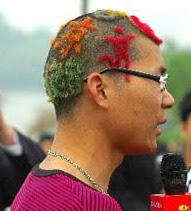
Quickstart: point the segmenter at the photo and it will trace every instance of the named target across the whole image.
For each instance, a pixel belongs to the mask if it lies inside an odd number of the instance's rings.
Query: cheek
[[[130,82],[126,85],[124,89],[120,91],[118,96],[115,96],[115,104],[117,109],[116,114],[116,119],[117,117],[123,120],[130,121],[132,125],[134,121],[138,126],[142,125],[140,124],[153,126],[153,121],[155,124],[161,111],[162,99],[162,95],[160,90],[161,89],[155,86],[159,84],[152,83],[152,81],[145,80],[141,81],[141,85],[140,83],[140,79],[139,81],[135,78],[130,78]],[[127,78],[130,76],[126,74]]]
[[[161,99],[160,95],[158,96],[150,92],[143,92],[143,94],[139,95],[135,100],[134,98],[134,103],[133,108],[134,112],[142,118],[147,121],[154,119],[152,118],[157,118],[158,115],[160,111],[162,99]]]

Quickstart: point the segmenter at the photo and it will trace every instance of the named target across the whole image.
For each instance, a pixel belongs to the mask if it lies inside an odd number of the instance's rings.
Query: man
[[[30,173],[15,199],[12,206],[12,210],[101,210],[108,211],[121,209],[118,203],[107,194],[108,185],[112,173],[122,161],[125,154],[134,153],[150,153],[156,151],[156,138],[161,132],[158,126],[166,122],[165,109],[172,107],[174,103],[174,99],[165,88],[167,76],[165,72],[165,65],[159,47],[162,42],[146,24],[141,23],[136,16],[128,16],[123,12],[107,10],[100,10],[95,12],[81,16],[69,22],[60,28],[57,36],[53,41],[47,60],[44,74],[46,91],[50,101],[54,104],[58,125],[52,147],[45,160]]]
[[[181,123],[181,133],[185,140],[185,144],[183,148],[182,149],[182,153],[184,157],[187,167],[190,168],[191,166],[191,90],[184,95],[184,96],[180,104],[179,111],[180,111]],[[191,190],[191,171],[189,171],[188,176],[188,181],[187,179],[188,185],[188,191],[190,194]]]
[[[0,209],[1,211],[5,209],[5,207],[10,206],[15,196],[23,182],[25,178],[30,171],[33,166],[38,162],[42,161],[44,157],[44,153],[37,144],[32,142],[29,138],[23,135],[17,131],[7,124],[3,117],[2,111],[0,106],[0,173]]]

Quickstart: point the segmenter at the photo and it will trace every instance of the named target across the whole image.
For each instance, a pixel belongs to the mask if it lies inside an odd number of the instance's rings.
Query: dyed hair
[[[191,112],[191,91],[189,91],[189,92],[185,94],[181,102],[179,107],[180,115],[182,121],[185,122],[187,121],[189,116],[190,116]]]
[[[135,37],[142,37],[146,36],[158,45],[159,45],[163,42],[157,37],[149,26],[140,22],[138,18],[134,16],[128,16],[123,12],[107,10],[98,10],[96,12],[84,15],[70,21],[61,27],[56,37],[51,41],[51,47],[45,66],[44,76],[46,92],[49,98],[49,101],[53,103],[55,108],[56,114],[58,121],[63,115],[65,116],[70,115],[74,109],[81,95],[83,88],[83,78],[93,72],[102,70],[109,67],[115,67],[128,68],[131,62],[139,59],[140,55],[139,48],[136,44]]]

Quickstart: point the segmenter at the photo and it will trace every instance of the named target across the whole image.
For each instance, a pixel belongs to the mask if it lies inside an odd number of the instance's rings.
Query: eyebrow
[[[160,74],[163,75],[167,72],[167,69],[165,67],[161,66],[159,69]]]

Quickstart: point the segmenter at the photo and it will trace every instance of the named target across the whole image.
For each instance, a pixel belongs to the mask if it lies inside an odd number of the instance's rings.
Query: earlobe
[[[102,76],[98,73],[92,73],[88,78],[87,84],[87,88],[94,102],[99,106],[105,109],[109,108],[108,107],[108,102],[106,88],[106,81],[105,81],[103,76]]]

